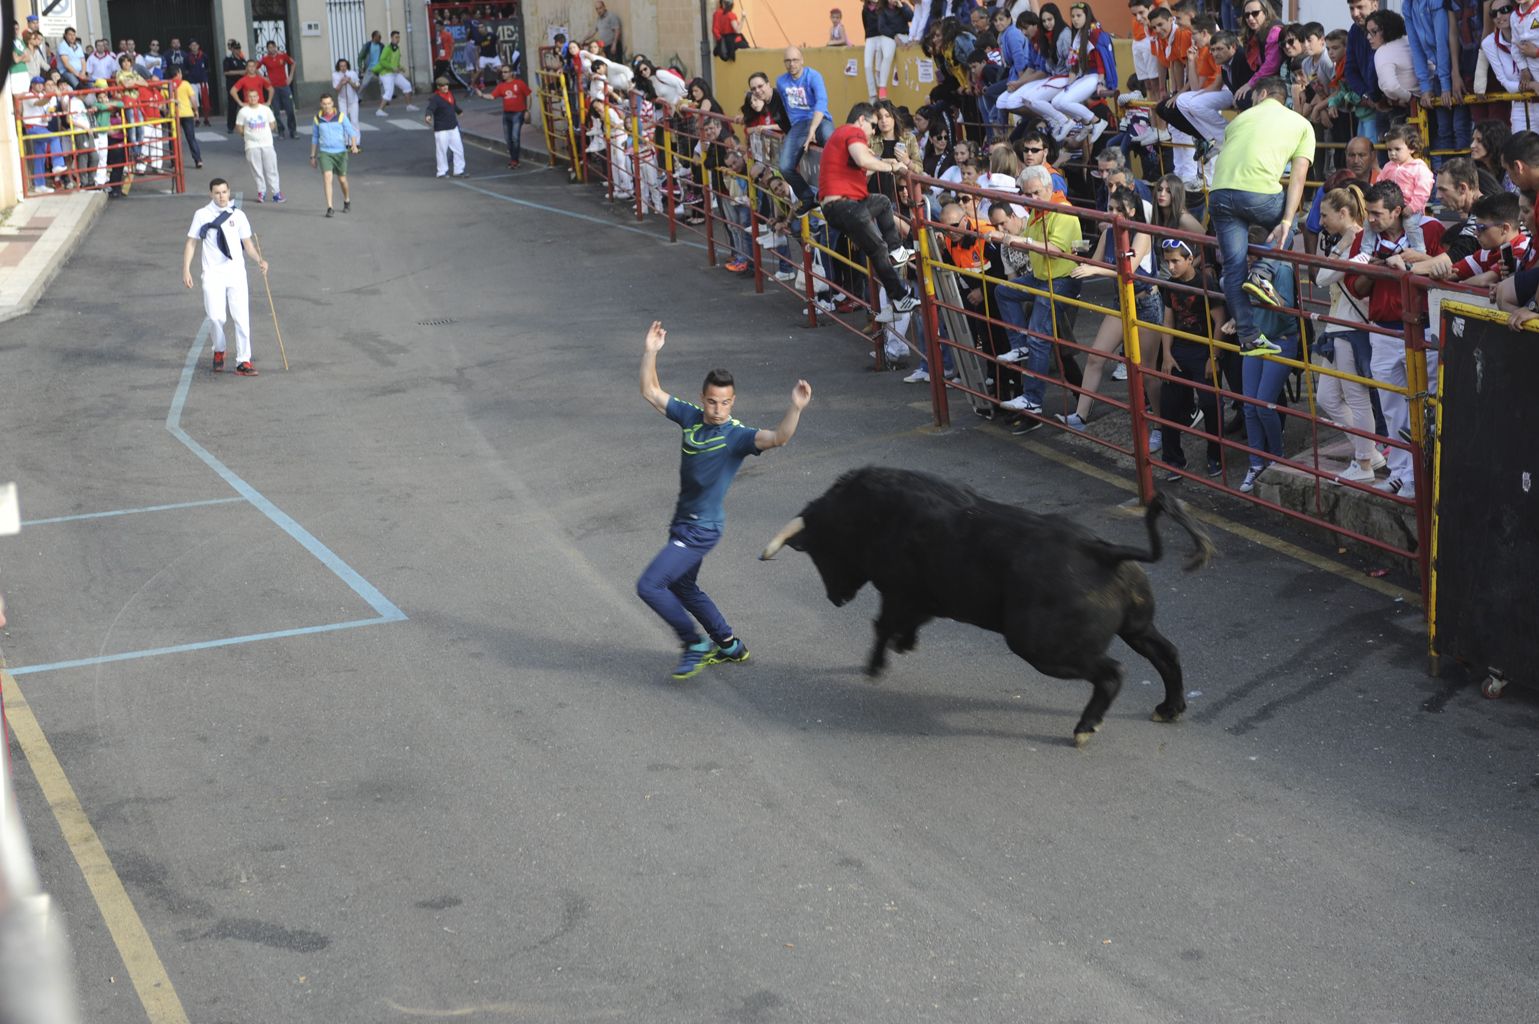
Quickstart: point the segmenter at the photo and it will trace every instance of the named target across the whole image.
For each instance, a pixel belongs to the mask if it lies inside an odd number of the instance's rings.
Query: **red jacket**
[[[1443,252],[1442,241],[1444,225],[1434,218],[1426,218],[1393,241],[1382,239],[1370,229],[1360,231],[1354,241],[1348,259],[1363,251],[1365,238],[1372,251],[1386,256],[1401,251],[1407,247],[1416,249],[1415,236],[1420,234],[1424,251],[1429,255],[1439,255]],[[1372,289],[1369,295],[1368,319],[1378,323],[1400,323],[1406,319],[1400,282],[1391,278],[1367,278],[1362,275],[1348,275],[1343,283],[1354,297],[1359,296],[1361,283],[1371,280]],[[1426,309],[1426,289],[1414,289],[1416,306],[1413,315],[1424,313]]]

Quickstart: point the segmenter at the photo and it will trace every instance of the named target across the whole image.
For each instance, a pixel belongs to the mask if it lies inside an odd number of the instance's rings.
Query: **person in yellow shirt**
[[[196,123],[198,107],[198,94],[196,88],[184,79],[182,66],[173,66],[171,81],[174,116],[177,120],[181,136],[192,157],[194,169],[202,169],[201,154],[196,134]]]
[[[998,287],[995,295],[1001,319],[1012,326],[1009,334],[1010,350],[998,357],[1001,363],[1025,362],[1027,373],[1020,396],[1000,405],[1004,408],[1040,417],[1052,352],[1051,338],[1073,338],[1074,305],[1055,301],[1060,298],[1078,299],[1082,282],[1071,275],[1077,263],[1065,257],[1083,237],[1079,220],[1073,213],[1033,208],[1026,223],[1025,238],[1012,243],[1028,250],[1030,257],[1028,273],[1012,281],[1021,288]],[[1024,199],[1050,203],[1053,192],[1052,177],[1046,166],[1025,167],[1018,179]],[[1066,363],[1074,359],[1071,352],[1063,356]],[[1029,321],[1024,308],[1031,302]]]

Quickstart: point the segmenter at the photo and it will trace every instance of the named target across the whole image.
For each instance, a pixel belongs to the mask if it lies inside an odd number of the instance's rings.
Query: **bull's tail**
[[[1156,562],[1162,557],[1163,547],[1157,523],[1161,514],[1167,515],[1187,532],[1194,542],[1194,551],[1184,568],[1188,571],[1194,571],[1207,565],[1214,553],[1214,547],[1209,537],[1191,518],[1183,502],[1179,498],[1169,497],[1158,490],[1148,506],[1145,519],[1151,545],[1147,551],[1129,547],[1106,544],[1101,553],[1110,561],[1125,561]]]

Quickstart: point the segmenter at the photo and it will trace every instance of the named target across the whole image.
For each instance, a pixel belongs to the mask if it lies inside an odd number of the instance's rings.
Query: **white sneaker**
[[[1239,491],[1243,493],[1252,493],[1259,478],[1265,472],[1266,466],[1260,467],[1251,467],[1247,472],[1242,482],[1239,487]]]
[[[773,277],[778,281],[785,282],[794,281],[798,276],[798,272],[791,270],[785,270],[774,273]]]
[[[836,311],[836,304],[827,300],[819,299],[815,303],[816,310],[826,314],[830,314]],[[809,307],[803,307],[802,311],[802,315],[807,315],[810,311]]]
[[[900,245],[899,247],[891,250],[889,254],[892,263],[895,268],[900,268],[908,263],[910,259],[914,256],[914,250]]]
[[[390,117],[386,110],[381,108],[375,111],[375,116],[380,117]]]
[[[915,370],[902,380],[906,383],[925,383],[930,382],[931,378],[927,370],[923,368],[920,368]]]
[[[418,111],[420,108],[416,105],[409,103],[405,106],[408,111]]]
[[[1000,408],[1015,412],[1027,412],[1040,414],[1043,408],[1023,394],[1013,399],[1007,400],[1000,403]]]
[[[55,190],[52,186],[42,185],[32,190],[34,194],[52,194]]]
[[[1125,104],[1137,100],[1142,100],[1144,97],[1141,91],[1135,90],[1119,94],[1117,97],[1119,104]]]
[[[1336,477],[1338,481],[1372,484],[1376,479],[1373,470],[1363,468],[1355,461],[1349,463],[1346,469]]]
[[[1000,363],[1016,363],[1026,358],[1028,354],[1028,350],[1024,348],[1013,348],[997,357]]]
[[[1067,119],[1051,129],[1051,133],[1055,141],[1062,143],[1077,127],[1075,122]]]
[[[876,322],[884,324],[890,324],[894,322],[896,315],[895,305],[889,304],[881,308],[876,314],[874,318]]]
[[[1086,143],[1087,147],[1092,146],[1098,140],[1108,127],[1108,123],[1098,118],[1090,128],[1088,138]]]
[[[1125,363],[1117,363],[1112,373],[1112,379],[1116,381],[1126,381],[1128,378],[1128,371]]]

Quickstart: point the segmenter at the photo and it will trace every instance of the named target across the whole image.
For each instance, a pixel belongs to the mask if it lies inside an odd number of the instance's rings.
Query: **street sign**
[[[78,27],[75,22],[76,14],[76,0],[43,0],[39,14],[39,26],[45,37],[52,42],[60,38],[67,27]]]

